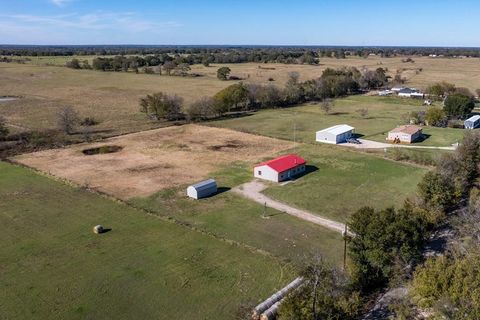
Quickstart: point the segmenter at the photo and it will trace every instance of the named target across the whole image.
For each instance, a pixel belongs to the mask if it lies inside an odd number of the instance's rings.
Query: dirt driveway
[[[335,221],[320,217],[310,212],[292,207],[288,205],[272,199],[261,193],[266,187],[266,185],[260,181],[255,180],[236,187],[232,189],[232,191],[258,203],[263,205],[265,204],[269,207],[291,215],[309,222],[314,223],[343,234],[346,225]]]
[[[343,143],[338,145],[342,146],[349,147],[357,149],[375,149],[394,148],[398,147],[402,148],[419,149],[426,149],[447,150],[454,150],[457,148],[454,146],[445,147],[425,146],[408,145],[402,144],[392,144],[379,142],[370,140],[362,139],[358,139],[362,144]]]

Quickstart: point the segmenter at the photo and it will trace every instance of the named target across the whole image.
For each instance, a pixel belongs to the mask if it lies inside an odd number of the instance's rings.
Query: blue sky
[[[187,45],[204,44],[298,45],[343,45],[480,46],[480,1],[470,0],[416,0],[391,1],[347,0],[242,0],[196,0],[139,0],[131,1],[97,0],[0,0],[0,44],[183,44]]]

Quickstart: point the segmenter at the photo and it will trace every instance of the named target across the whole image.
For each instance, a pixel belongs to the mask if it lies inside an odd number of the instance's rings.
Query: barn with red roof
[[[301,157],[297,155],[293,154],[288,154],[259,164],[254,167],[254,177],[275,182],[279,182],[283,181],[288,180],[304,172],[306,167],[306,161]]]

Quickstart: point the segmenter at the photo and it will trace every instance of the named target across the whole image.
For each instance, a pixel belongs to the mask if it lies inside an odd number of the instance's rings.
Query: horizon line
[[[343,45],[325,44],[321,45],[317,44],[316,45],[286,44],[7,44],[9,43],[4,44],[0,43],[0,47],[28,46],[35,47],[57,47],[61,46],[70,47],[88,47],[103,46],[140,47],[296,47],[303,48],[308,47],[315,48],[319,48],[323,47],[328,48],[428,48],[451,49],[480,49],[480,46],[450,46],[428,45]]]

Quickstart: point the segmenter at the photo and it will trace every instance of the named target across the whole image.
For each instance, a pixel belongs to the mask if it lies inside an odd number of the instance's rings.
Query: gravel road
[[[232,189],[232,191],[258,203],[280,211],[315,224],[320,225],[329,229],[343,234],[345,229],[345,225],[341,223],[321,217],[307,211],[292,207],[283,203],[272,199],[261,193],[266,187],[266,185],[260,181],[256,180],[241,185]]]

